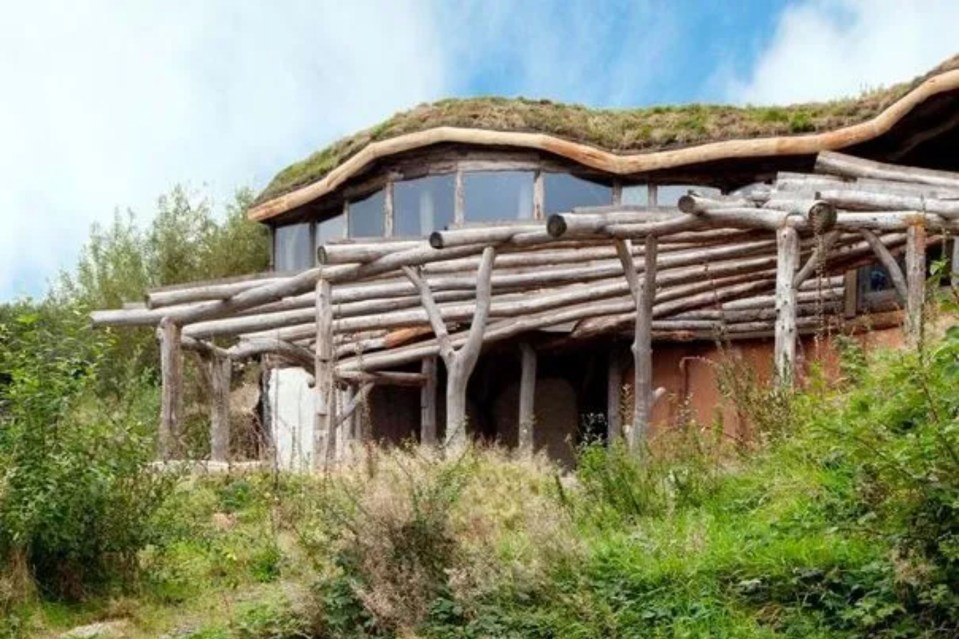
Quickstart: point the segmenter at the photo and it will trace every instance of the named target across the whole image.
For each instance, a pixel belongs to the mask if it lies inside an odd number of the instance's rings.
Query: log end
[[[437,249],[441,249],[444,247],[444,243],[442,234],[438,231],[435,231],[430,234],[429,239],[429,243],[432,248]]]
[[[550,236],[556,238],[563,236],[567,230],[567,224],[563,216],[559,214],[552,214],[547,221],[547,231]]]
[[[681,212],[689,214],[696,214],[700,212],[697,206],[695,197],[690,194],[684,194],[679,199],[677,205]]]
[[[317,247],[316,252],[317,263],[320,265],[328,265],[328,255],[325,246],[321,245]]]

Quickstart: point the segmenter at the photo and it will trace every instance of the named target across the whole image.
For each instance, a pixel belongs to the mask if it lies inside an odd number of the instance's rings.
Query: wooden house
[[[286,465],[321,467],[346,457],[353,442],[368,440],[462,446],[468,438],[496,441],[571,463],[575,445],[590,437],[624,437],[635,446],[652,430],[692,418],[705,425],[721,420],[732,435],[741,427],[734,408],[720,398],[714,364],[732,352],[782,384],[794,383],[813,360],[830,364],[832,335],[863,334],[876,341],[920,340],[927,268],[934,259],[951,259],[959,217],[959,56],[911,82],[837,102],[759,108],[698,105],[628,110],[602,110],[523,99],[476,98],[422,105],[337,143],[280,172],[249,210],[249,219],[271,227],[271,273],[224,281],[198,283],[147,292],[147,308],[96,312],[93,320],[100,325],[156,325],[163,344],[165,386],[161,436],[164,455],[176,455],[180,348],[194,349],[209,358],[222,393],[233,360],[267,356],[274,367],[268,385],[268,420]],[[213,411],[213,458],[226,459],[229,436],[220,407]]]

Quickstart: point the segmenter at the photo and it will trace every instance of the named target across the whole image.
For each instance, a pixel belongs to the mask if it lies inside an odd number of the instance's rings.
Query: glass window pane
[[[394,236],[424,236],[434,231],[452,225],[454,217],[455,179],[453,174],[432,176],[394,183]]]
[[[316,241],[318,246],[328,242],[344,238],[345,220],[343,214],[338,215],[323,221],[316,223]]]
[[[646,206],[648,203],[648,190],[646,185],[629,185],[622,188],[622,204],[625,205]]]
[[[487,171],[466,173],[463,177],[464,181],[465,218],[467,222],[498,221],[532,218],[533,173],[517,171]]]
[[[721,194],[720,190],[712,187],[696,185],[659,185],[657,189],[657,200],[658,206],[669,207],[675,207],[678,203],[679,198],[692,190],[705,196],[717,196]]]
[[[275,248],[274,265],[276,270],[283,271],[301,270],[311,267],[313,263],[313,254],[311,243],[309,223],[297,224],[275,227]]]
[[[612,203],[612,189],[608,186],[583,179],[572,175],[557,173],[545,173],[544,180],[545,199],[544,206],[545,214],[549,215],[555,213],[568,212],[576,207],[608,205]]]
[[[384,236],[385,206],[385,191],[380,190],[364,199],[349,203],[349,237],[380,237]]]

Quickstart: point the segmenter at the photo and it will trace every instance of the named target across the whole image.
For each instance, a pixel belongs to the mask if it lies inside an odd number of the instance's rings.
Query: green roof
[[[732,139],[744,139],[828,131],[869,120],[928,78],[959,67],[959,55],[955,55],[922,77],[891,87],[865,92],[858,97],[777,107],[762,107],[695,104],[624,109],[591,108],[580,105],[522,98],[483,97],[443,100],[398,113],[380,124],[342,139],[281,171],[253,203],[260,204],[318,180],[372,142],[442,126],[462,127],[501,131],[544,133],[622,154],[653,151]]]

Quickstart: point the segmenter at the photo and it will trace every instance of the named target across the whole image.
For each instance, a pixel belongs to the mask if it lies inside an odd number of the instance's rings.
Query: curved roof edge
[[[320,179],[252,207],[248,212],[248,218],[254,221],[265,221],[309,203],[335,190],[352,177],[360,173],[376,160],[440,143],[456,143],[480,146],[504,146],[548,152],[590,168],[616,175],[625,175],[679,167],[717,160],[814,154],[826,150],[837,150],[870,141],[887,132],[917,106],[931,97],[941,93],[959,89],[959,68],[937,74],[927,79],[871,118],[859,123],[816,133],[727,140],[703,143],[675,149],[620,154],[583,143],[570,141],[552,134],[444,126],[427,129],[369,143]]]

